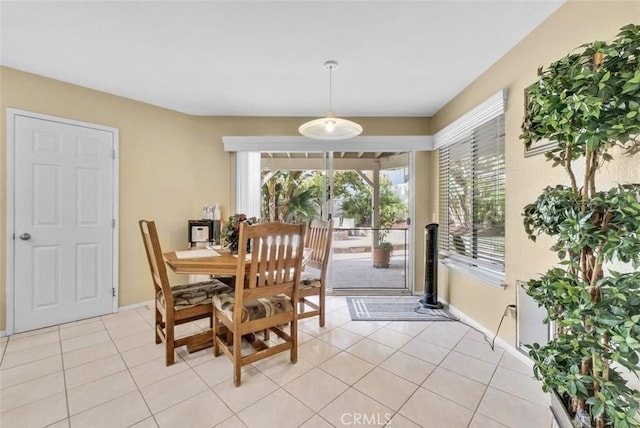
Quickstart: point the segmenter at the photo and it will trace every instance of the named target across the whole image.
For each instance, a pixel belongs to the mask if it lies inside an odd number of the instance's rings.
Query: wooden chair
[[[150,268],[155,297],[155,339],[156,345],[164,341],[166,348],[166,366],[172,365],[175,360],[174,349],[186,345],[190,351],[201,349],[211,344],[212,329],[176,339],[174,330],[176,325],[182,324],[201,319],[209,318],[209,324],[211,329],[213,314],[212,298],[216,293],[231,291],[230,287],[223,283],[214,279],[207,281],[171,287],[169,282],[155,222],[146,220],[140,220],[139,224]]]
[[[297,312],[294,305],[298,298],[303,252],[305,226],[282,223],[271,223],[251,225],[241,222],[239,236],[238,264],[236,276],[236,285],[234,293],[216,295],[213,299],[214,309],[214,355],[219,356],[222,350],[232,361],[234,369],[234,385],[241,386],[241,370],[243,366],[288,350],[291,362],[297,363]],[[241,350],[243,335],[249,342],[246,351]],[[273,332],[277,336],[269,341],[267,332]],[[264,332],[264,341],[258,338],[257,332]],[[250,241],[251,253],[247,258],[247,245]],[[289,326],[288,332],[284,329]]]
[[[307,261],[303,269],[308,267],[317,270],[318,274],[314,275],[307,271],[304,271],[301,278],[298,306],[298,318],[302,319],[319,315],[319,326],[324,326],[325,320],[326,273],[330,257],[333,231],[333,221],[327,221],[314,219],[309,225],[305,235],[305,248],[311,249],[311,253],[307,257]],[[309,298],[311,296],[317,296],[317,303]]]

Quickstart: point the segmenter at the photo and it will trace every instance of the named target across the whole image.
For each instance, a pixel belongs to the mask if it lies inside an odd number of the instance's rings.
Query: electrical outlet
[[[508,305],[509,313],[511,316],[515,318],[517,315],[517,309],[516,305],[512,304],[510,305]]]

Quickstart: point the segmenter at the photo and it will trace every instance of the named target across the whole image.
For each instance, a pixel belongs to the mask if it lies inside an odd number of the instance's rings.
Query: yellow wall
[[[222,135],[298,135],[297,126],[309,118],[250,117],[195,117],[8,68],[0,67],[0,162],[3,172],[6,164],[6,109],[11,108],[119,128],[119,269],[119,305],[124,306],[153,299],[147,266],[136,220],[143,218],[154,219],[158,222],[164,249],[186,247],[187,219],[199,218],[203,204],[222,203],[224,217],[228,216],[233,202],[233,156],[223,151]],[[429,118],[357,118],[369,135],[423,135],[429,132]],[[0,331],[5,329],[6,281],[6,193],[4,190],[0,199],[0,303]],[[4,171],[0,176],[0,188],[6,189],[6,176]]]
[[[535,81],[538,67],[559,59],[580,45],[595,40],[612,40],[622,26],[631,23],[640,23],[640,1],[569,1],[478,79],[455,98],[432,118],[433,131],[437,132],[449,123],[502,88],[508,88],[508,99],[506,115],[506,170],[507,176],[506,199],[506,290],[483,284],[466,276],[450,271],[441,278],[441,287],[450,303],[494,332],[507,304],[515,303],[515,280],[526,280],[545,271],[557,260],[549,248],[553,242],[548,239],[539,239],[536,244],[528,240],[523,230],[521,213],[524,206],[533,201],[544,187],[551,184],[567,183],[562,170],[552,168],[542,155],[524,158],[523,144],[519,141],[520,127],[523,115],[523,98],[524,88]],[[603,169],[604,176],[600,183],[640,181],[637,169],[638,156],[634,159],[617,159],[615,168],[608,167]],[[509,317],[502,326],[500,336],[510,343],[515,344],[515,318]],[[437,155],[432,158],[432,169],[437,168]]]

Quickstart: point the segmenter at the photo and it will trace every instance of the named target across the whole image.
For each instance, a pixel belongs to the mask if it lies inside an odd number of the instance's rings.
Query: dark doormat
[[[347,297],[347,301],[352,321],[458,321],[458,319],[445,309],[431,309],[423,308],[417,296],[403,297],[390,296],[386,297]]]

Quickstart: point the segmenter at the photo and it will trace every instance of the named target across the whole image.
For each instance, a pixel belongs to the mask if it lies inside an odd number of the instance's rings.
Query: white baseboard
[[[489,338],[493,338],[496,332],[493,332],[481,325],[461,311],[442,299],[439,299],[447,308],[450,312],[466,324],[467,324],[478,330],[484,334]],[[517,349],[514,345],[510,344],[498,336],[495,340],[495,345],[496,345],[508,352],[514,357],[525,364],[529,367],[533,367],[533,361]]]
[[[0,332],[0,337],[4,337],[6,336],[6,332],[7,331],[3,330],[1,331]]]
[[[122,312],[147,307],[153,307],[154,303],[153,299],[148,301],[142,302],[134,304],[123,306],[118,307],[118,312]]]

